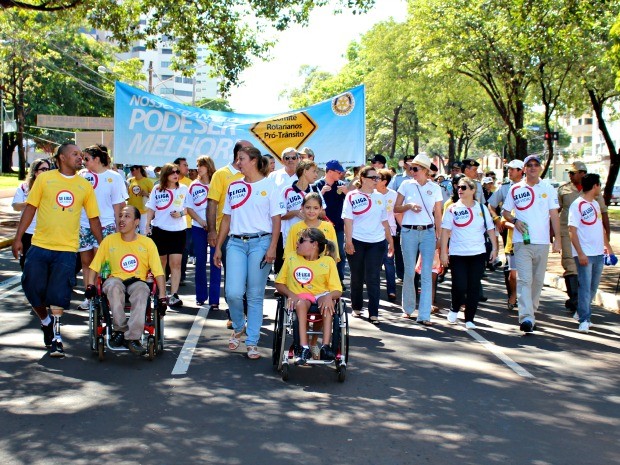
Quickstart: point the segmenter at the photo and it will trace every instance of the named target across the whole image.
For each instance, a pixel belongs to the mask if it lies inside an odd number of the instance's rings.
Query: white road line
[[[194,353],[195,348],[201,335],[203,327],[209,312],[209,308],[202,307],[197,314],[177,360],[171,374],[174,375],[182,375],[187,373],[190,364]]]
[[[1,282],[0,283],[0,290],[3,288],[12,286],[14,284],[21,281],[21,272],[17,275],[12,277]]]
[[[4,300],[5,299],[13,294],[22,290],[21,286],[16,286],[16,287],[8,291],[1,294],[0,296],[0,300]]]
[[[534,376],[513,360],[505,354],[494,344],[490,342],[473,330],[467,330],[466,332],[473,338],[484,346],[488,350],[498,358],[518,375],[525,378],[534,378]]]

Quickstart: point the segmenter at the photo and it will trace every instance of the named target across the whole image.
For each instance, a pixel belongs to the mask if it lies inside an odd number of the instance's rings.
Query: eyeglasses
[[[464,191],[468,190],[468,186],[466,185],[458,185],[457,188],[462,191]]]
[[[369,179],[376,181],[377,181],[381,178],[377,175],[373,176],[363,176],[364,178]]]
[[[175,174],[179,175],[181,173],[180,170],[172,170],[170,174],[173,175],[171,174]]]
[[[304,242],[308,242],[312,243],[316,242],[315,240],[308,238],[299,237],[298,242],[299,244],[303,244]]]
[[[296,155],[294,156],[285,156],[282,158],[286,161],[294,160],[298,159],[298,156]]]

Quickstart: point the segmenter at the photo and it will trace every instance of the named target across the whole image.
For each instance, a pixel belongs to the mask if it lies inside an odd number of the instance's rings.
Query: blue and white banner
[[[173,102],[117,81],[116,86],[114,128],[114,163],[160,166],[179,157],[187,158],[190,167],[195,167],[195,158],[208,154],[214,161],[217,168],[232,162],[232,151],[236,140],[248,140],[264,154],[270,153],[279,161],[284,148],[292,147],[300,151],[304,147],[310,147],[315,153],[315,161],[323,168],[327,161],[337,159],[345,166],[358,166],[365,163],[365,94],[363,84],[319,104],[281,114],[239,114],[206,110]]]

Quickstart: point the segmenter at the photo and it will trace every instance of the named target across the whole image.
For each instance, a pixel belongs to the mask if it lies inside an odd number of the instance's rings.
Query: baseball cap
[[[376,163],[377,162],[381,163],[385,165],[387,162],[386,158],[383,155],[379,154],[375,154],[373,158],[369,161],[372,163]]]
[[[571,172],[575,172],[582,171],[587,172],[587,167],[584,162],[576,161],[572,163],[571,168],[569,171]]]
[[[536,155],[530,155],[526,157],[523,162],[524,165],[527,165],[528,162],[533,160],[541,164],[541,159]]]
[[[484,177],[481,182],[483,184],[492,183],[494,182],[492,178],[490,177]]]
[[[315,155],[313,150],[311,148],[307,147],[303,147],[301,151],[301,153],[302,153],[306,154],[310,156],[314,156]]]
[[[345,171],[341,164],[336,160],[331,160],[326,163],[326,170],[332,170],[340,172],[344,172]]]
[[[524,166],[524,165],[523,161],[517,159],[513,159],[507,164],[506,165],[507,168],[514,168],[522,170]]]

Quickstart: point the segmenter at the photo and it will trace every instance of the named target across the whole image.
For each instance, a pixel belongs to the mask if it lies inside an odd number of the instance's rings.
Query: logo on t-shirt
[[[228,196],[230,205],[233,210],[240,207],[247,202],[250,197],[252,193],[252,189],[251,185],[243,181],[235,181],[230,184],[228,191]]]
[[[120,265],[121,269],[126,272],[130,273],[135,271],[138,267],[139,262],[137,257],[132,254],[127,254],[121,258]]]
[[[163,191],[157,189],[155,196],[155,205],[157,210],[164,210],[169,207],[172,203],[174,198],[174,194],[170,190],[166,189]]]
[[[302,287],[310,283],[313,278],[313,274],[312,270],[304,266],[300,266],[295,269],[293,274],[295,279]]]
[[[473,222],[474,216],[472,209],[468,207],[463,206],[461,207],[452,207],[453,220],[453,224],[457,227],[463,227],[467,226]]]
[[[354,192],[350,197],[350,201],[352,208],[352,213],[355,215],[360,215],[365,213],[371,209],[372,203],[371,197],[361,192]]]
[[[207,202],[208,186],[203,185],[199,183],[191,185],[189,190],[192,197],[193,202],[195,206],[200,206]]]
[[[141,190],[140,186],[136,185],[135,184],[132,188],[132,193],[137,196],[138,195],[140,194]]]
[[[518,186],[513,189],[512,194],[516,209],[519,210],[525,210],[529,208],[533,205],[535,199],[535,195],[534,191],[531,187],[527,186]]]
[[[596,222],[598,217],[596,209],[593,204],[585,201],[580,203],[578,208],[580,213],[582,223],[587,226],[594,225]]]
[[[304,192],[296,192],[292,187],[286,189],[284,196],[286,200],[286,207],[287,211],[294,211],[300,209],[304,198]]]
[[[98,176],[97,174],[90,171],[85,171],[87,172],[82,173],[82,175],[85,179],[89,181],[94,189],[97,187],[98,183]]]
[[[67,208],[71,207],[74,203],[74,196],[71,191],[65,190],[61,190],[63,191],[59,191],[56,197],[56,201],[59,206],[64,209]]]

